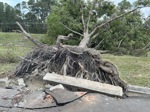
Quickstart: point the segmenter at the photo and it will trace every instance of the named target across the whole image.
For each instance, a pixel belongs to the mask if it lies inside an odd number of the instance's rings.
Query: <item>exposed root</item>
[[[34,50],[27,54],[27,55],[17,67],[15,72],[14,75],[20,77],[24,77],[31,74],[34,70],[38,70],[39,74],[40,73],[45,70],[47,70],[47,72],[56,72],[57,74],[66,75],[74,77],[82,78],[99,82],[106,83],[118,86],[121,86],[123,89],[125,93],[126,89],[126,85],[119,77],[119,75],[117,69],[112,63],[107,61],[103,61],[100,57],[100,56],[97,52],[93,52],[96,50],[88,49],[89,48],[84,49],[79,47],[67,46],[60,47],[56,46],[43,46],[41,47],[35,48]]]

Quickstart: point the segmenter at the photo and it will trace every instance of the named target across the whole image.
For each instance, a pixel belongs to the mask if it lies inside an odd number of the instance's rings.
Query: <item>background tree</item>
[[[0,13],[1,11],[0,16],[0,31],[4,31],[2,30],[3,28],[4,16],[4,6],[3,2],[0,2]]]
[[[27,2],[23,1],[22,3],[18,3],[14,8],[7,4],[5,4],[1,2],[0,5],[1,6],[0,8],[1,14],[0,19],[1,31],[9,32],[13,30],[17,29],[15,22],[15,21],[19,21],[25,29],[26,30],[31,33],[46,33],[47,27],[46,29],[46,24],[45,22],[47,17],[51,12],[51,8],[55,3],[57,1],[53,0],[30,0]]]
[[[25,28],[29,31],[34,33],[38,32],[39,33],[46,33],[46,26],[45,21],[48,15],[50,14],[52,5],[56,4],[55,3],[55,1],[53,0],[30,0],[26,3],[27,4],[23,3],[23,7],[27,10],[28,10],[28,11],[25,16],[25,18],[26,26],[29,28]]]
[[[15,11],[14,8],[9,5],[6,3],[5,4],[1,2],[0,3],[0,13],[1,11],[0,16],[0,30],[6,32],[14,30],[13,29],[13,24],[15,21],[15,17],[16,19],[15,15]]]

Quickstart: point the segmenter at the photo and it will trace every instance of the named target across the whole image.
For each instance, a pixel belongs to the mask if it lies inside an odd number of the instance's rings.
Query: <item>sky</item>
[[[21,3],[23,1],[29,1],[27,0],[0,0],[0,2],[3,2],[8,4],[12,6],[14,6],[18,3]]]
[[[147,17],[150,15],[150,7],[144,7],[146,8],[142,8],[141,11],[144,16]],[[116,4],[117,4],[123,0],[108,0],[114,2]],[[126,1],[130,1],[131,4],[135,1],[137,0],[128,0]]]
[[[21,3],[23,1],[29,1],[27,0],[0,0],[0,2],[8,3],[9,5],[14,6],[18,3]],[[150,14],[150,7],[145,7],[147,8],[142,8],[141,10],[145,17],[149,16]],[[108,0],[114,2],[116,4],[117,4],[123,0]],[[136,0],[127,0],[131,2],[129,3],[132,3]]]

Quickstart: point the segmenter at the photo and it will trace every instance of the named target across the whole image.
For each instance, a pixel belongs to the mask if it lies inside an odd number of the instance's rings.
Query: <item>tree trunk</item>
[[[80,47],[87,47],[87,43],[88,44],[90,40],[90,37],[88,31],[89,30],[85,31],[83,35],[83,39],[80,41],[79,46]]]

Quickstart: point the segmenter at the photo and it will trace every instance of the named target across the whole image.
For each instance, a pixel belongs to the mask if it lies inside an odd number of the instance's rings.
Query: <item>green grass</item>
[[[2,74],[6,73],[6,74],[11,71],[14,71],[16,66],[17,66],[18,63],[1,63],[0,66],[0,74]]]
[[[149,57],[143,57],[125,56],[118,56],[107,54],[103,54],[102,57],[104,60],[108,60],[115,64],[117,67],[120,74],[120,77],[129,84],[132,84],[137,85],[150,87],[150,54],[149,52]],[[17,57],[18,58],[17,56],[25,56],[29,51],[35,47],[34,44],[27,39],[21,38],[24,37],[22,34],[18,33],[1,33],[0,31],[0,59],[2,54],[3,55],[6,56],[10,54]],[[5,73],[9,71],[14,70],[16,66],[19,62],[15,62],[17,63],[0,63],[0,74]],[[40,39],[37,37],[43,37],[44,35],[37,34],[33,34],[31,35],[37,39]]]
[[[106,54],[102,55],[102,57],[103,59],[108,60],[114,63],[117,67],[120,74],[120,77],[129,84],[132,84],[141,86],[145,86],[150,87],[150,57],[140,57],[128,56],[124,55],[126,56],[116,56],[108,54]]]
[[[12,53],[17,56],[23,56],[30,50],[34,47],[36,46],[32,43],[32,42],[27,39],[24,38],[23,34],[19,33],[4,33],[0,32],[0,55],[7,55],[7,53]],[[33,37],[37,39],[40,37],[44,36],[40,34],[32,34]]]
[[[1,63],[1,60],[6,59],[7,61],[9,57],[10,59],[10,56],[16,58],[16,60],[19,60],[19,57],[17,56],[21,56],[24,57],[29,51],[35,47],[35,46],[32,42],[25,38],[24,39],[24,35],[20,33],[6,33],[0,32],[0,74],[13,70],[17,64],[18,63],[19,63],[18,61],[14,63]],[[45,36],[42,34],[31,34],[33,38],[39,39]],[[2,58],[4,59],[1,59]]]

